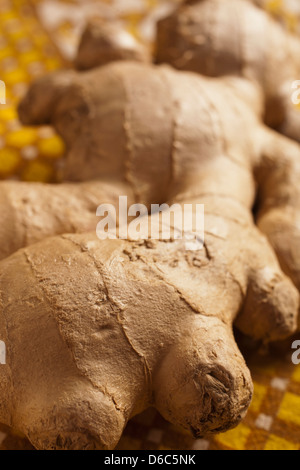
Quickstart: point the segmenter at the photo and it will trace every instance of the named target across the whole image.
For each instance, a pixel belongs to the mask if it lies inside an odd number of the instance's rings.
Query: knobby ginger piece
[[[89,21],[83,33],[81,38],[75,63],[76,68],[80,70],[87,70],[98,66],[102,66],[114,61],[123,60],[128,61],[132,60],[140,62],[150,62],[150,54],[145,46],[141,44],[129,33],[123,28],[122,24],[115,21],[106,22],[96,19]]]
[[[270,130],[262,124],[263,102],[260,87],[249,81],[237,77],[205,78],[197,74],[177,71],[167,66],[158,66],[127,62],[116,62],[84,73],[68,72],[59,72],[41,79],[32,86],[20,107],[20,116],[25,124],[51,123],[65,140],[68,150],[64,179],[74,181],[98,180],[117,181],[125,184],[132,200],[148,204],[163,203],[181,193],[194,191],[198,194],[223,195],[241,202],[250,211],[258,196],[258,224],[274,246],[282,267],[300,289],[300,260],[297,254],[300,250],[299,228],[300,224],[300,149],[298,144]],[[211,5],[205,1],[191,5],[195,8]],[[50,228],[48,234],[64,233]],[[45,94],[49,97],[45,102],[42,98]],[[121,195],[118,188],[115,195]]]

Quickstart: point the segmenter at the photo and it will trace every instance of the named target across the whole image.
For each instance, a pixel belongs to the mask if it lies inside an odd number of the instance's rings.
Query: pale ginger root
[[[139,202],[149,205],[166,201],[177,191],[176,186],[181,184],[180,176],[173,174],[171,158],[173,139],[173,105],[167,82],[154,68],[120,63],[87,73],[77,74],[73,71],[59,72],[43,78],[33,84],[19,108],[20,118],[24,124],[53,124],[66,142],[68,149],[63,179],[67,181],[82,181],[95,180],[80,187],[72,186],[49,186],[12,183],[2,183],[3,203],[3,222],[0,232],[0,259],[4,258],[18,249],[48,236],[69,232],[85,232],[93,229],[97,223],[95,215],[97,206],[103,203],[114,203],[119,195],[127,195],[129,204]],[[153,102],[154,95],[158,103]]]
[[[186,2],[168,18],[161,20],[158,24],[157,43],[157,63],[168,63],[181,70],[188,70],[214,77],[231,74],[240,76],[256,81],[263,89],[266,101],[265,121],[269,126],[298,141],[300,140],[300,114],[299,110],[292,101],[292,96],[295,91],[292,87],[292,83],[300,79],[300,38],[287,32],[266,12],[247,0],[197,0]]]
[[[299,299],[296,290],[280,271],[275,257],[266,240],[254,226],[249,211],[238,202],[209,196],[201,199],[207,206],[205,249],[199,252],[187,252],[184,241],[145,241],[98,240],[94,234],[68,235],[46,240],[16,253],[0,263],[0,331],[6,331],[7,365],[0,367],[0,420],[22,431],[38,449],[111,449],[116,445],[129,418],[151,405],[155,406],[166,419],[191,431],[195,437],[224,431],[236,425],[245,414],[251,399],[252,387],[250,375],[233,337],[232,323],[240,310],[237,324],[255,337],[267,340],[281,338],[294,331]]]
[[[111,448],[117,443],[128,418],[154,404],[165,418],[192,431],[195,436],[224,431],[237,424],[244,415],[251,399],[252,387],[249,373],[235,343],[232,332],[232,321],[247,335],[265,342],[282,339],[295,332],[299,302],[298,291],[281,271],[275,256],[266,239],[255,227],[251,212],[258,188],[260,207],[265,218],[282,201],[281,194],[293,171],[297,171],[298,145],[276,134],[261,123],[262,100],[259,89],[248,81],[235,78],[211,79],[165,67],[119,62],[87,73],[75,75],[61,98],[51,105],[51,113],[35,104],[35,96],[42,96],[45,81],[37,83],[28,94],[32,97],[31,107],[27,99],[21,106],[21,113],[32,124],[41,121],[40,116],[59,130],[68,144],[70,162],[76,154],[76,168],[69,164],[69,173],[77,171],[76,179],[106,176],[124,175],[133,192],[135,200],[169,201],[180,204],[205,203],[205,246],[202,251],[187,252],[184,240],[148,241],[131,241],[111,240],[99,241],[95,235],[66,235],[45,241],[21,251],[0,263],[0,318],[7,335],[8,364],[1,369],[1,420],[23,431],[37,448]],[[281,175],[279,197],[277,201],[275,187],[264,178],[277,178],[276,161],[280,161],[282,148],[289,162]],[[55,74],[50,80],[50,87],[60,82]],[[91,157],[93,172],[84,167]],[[267,156],[273,157],[265,174]]]
[[[34,83],[19,108],[20,119],[26,125],[52,124],[67,144],[67,155],[63,179],[71,181],[86,181],[100,178],[106,181],[121,180],[130,183],[138,201],[148,200],[154,203],[164,202],[182,189],[190,187],[194,169],[188,156],[184,157],[180,148],[191,146],[194,153],[193,160],[202,165],[205,152],[209,155],[216,145],[220,150],[222,136],[217,135],[217,142],[213,140],[218,120],[233,119],[235,128],[227,138],[229,144],[247,152],[246,138],[235,141],[235,129],[241,132],[253,121],[256,129],[261,126],[260,118],[262,103],[259,89],[247,81],[233,78],[211,81],[193,74],[184,74],[167,67],[159,67],[131,62],[118,62],[83,73],[67,72],[70,82],[66,89],[64,71],[43,78]],[[44,109],[42,97],[47,90],[53,99],[50,105],[47,99]],[[235,115],[235,106],[239,108],[239,115],[244,114],[241,125]],[[212,137],[202,140],[204,133],[203,125]]]

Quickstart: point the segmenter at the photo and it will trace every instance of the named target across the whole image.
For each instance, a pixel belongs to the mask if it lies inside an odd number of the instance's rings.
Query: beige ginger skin
[[[292,101],[292,94],[296,91],[291,86],[300,76],[300,38],[288,32],[265,11],[248,0],[186,0],[173,14],[158,23],[157,36],[157,50],[156,59],[158,63],[168,63],[178,69],[192,71],[214,77],[226,75],[236,75],[256,81],[261,87],[264,93],[266,106],[264,119],[268,125],[291,138],[300,141],[300,115],[299,111]]]
[[[251,400],[252,386],[249,372],[233,338],[232,327],[233,322],[247,335],[266,342],[284,338],[296,330],[299,296],[292,283],[284,275],[268,242],[255,226],[251,210],[258,196],[258,224],[275,246],[281,265],[299,287],[297,218],[299,205],[299,146],[262,125],[263,99],[256,86],[240,79],[207,79],[167,68],[126,62],[128,58],[143,62],[149,59],[133,41],[128,57],[128,38],[115,41],[116,34],[89,24],[82,41],[76,64],[82,70],[119,59],[124,61],[85,73],[63,72],[45,77],[32,86],[20,107],[20,118],[27,124],[52,124],[66,141],[68,149],[64,184],[56,186],[10,182],[1,183],[0,192],[5,204],[0,231],[2,259],[22,247],[32,244],[0,263],[0,329],[7,347],[7,365],[0,367],[0,421],[23,431],[38,449],[108,449],[116,445],[129,418],[151,405],[155,406],[165,418],[190,430],[195,436],[224,431],[236,425],[244,415]],[[34,244],[50,235],[96,230],[95,209],[102,202],[116,204],[119,195],[128,195],[129,202],[205,204],[205,245],[203,251],[187,252],[184,241],[143,241],[143,233],[138,241],[98,240],[94,234],[64,235]]]
[[[68,178],[78,181],[101,178],[109,182],[118,174],[132,192],[134,200],[184,204],[205,203],[205,248],[195,252],[186,251],[184,240],[147,241],[141,232],[140,240],[98,240],[95,234],[64,235],[48,239],[17,252],[0,263],[0,329],[6,332],[7,365],[0,368],[1,421],[24,432],[36,447],[42,449],[112,449],[117,443],[129,418],[151,405],[155,406],[165,418],[190,430],[195,436],[224,431],[236,425],[244,415],[251,400],[252,384],[249,372],[235,342],[232,331],[233,321],[245,334],[265,342],[282,339],[296,331],[299,295],[291,281],[282,273],[275,255],[267,240],[255,226],[251,210],[258,192],[261,215],[266,218],[284,202],[290,204],[288,185],[298,169],[299,145],[268,129],[261,123],[262,101],[258,88],[249,82],[238,78],[212,79],[170,68],[126,62],[117,62],[82,74],[70,73],[60,96],[62,72],[41,80],[32,87],[20,108],[21,118],[29,124],[52,123],[65,139],[69,150],[66,167]],[[53,98],[43,105],[45,86]],[[278,176],[278,164],[286,170]]]
[[[127,196],[130,205],[135,202],[131,186],[120,180],[85,182],[80,184],[68,183],[56,185],[51,185],[36,183],[24,183],[12,181],[0,182],[1,217],[0,234],[0,260],[5,258],[21,248],[30,245],[45,238],[56,234],[93,232],[97,223],[96,210],[99,205],[104,202],[118,206],[120,194]]]
[[[281,273],[275,258],[266,241],[245,217],[242,224],[224,216],[208,215],[207,249],[198,253],[187,252],[182,241],[149,243],[115,240],[99,241],[94,234],[67,235],[45,241],[22,250],[1,262],[0,288],[1,296],[1,331],[7,331],[8,365],[0,367],[1,421],[24,432],[38,449],[111,449],[116,445],[129,418],[151,405],[155,406],[166,419],[191,431],[195,437],[226,430],[238,424],[248,408],[252,394],[252,384],[249,372],[235,342],[231,326],[239,311],[238,325],[252,336],[269,340],[283,337],[294,330],[299,296],[288,279]],[[213,233],[216,226],[221,225],[228,236]],[[13,293],[6,287],[13,283]]]

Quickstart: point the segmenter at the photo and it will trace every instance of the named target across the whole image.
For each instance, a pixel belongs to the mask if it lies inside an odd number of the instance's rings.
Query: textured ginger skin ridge
[[[233,338],[232,322],[253,338],[266,342],[284,338],[295,331],[300,297],[291,281],[282,273],[275,255],[265,238],[255,226],[251,211],[258,189],[261,212],[266,217],[278,202],[290,203],[288,184],[294,173],[294,162],[299,146],[261,124],[262,99],[259,89],[248,81],[236,78],[212,79],[163,67],[124,62],[118,62],[81,74],[72,73],[64,82],[61,97],[43,107],[41,99],[46,86],[50,96],[60,96],[61,86],[60,73],[41,80],[32,87],[20,108],[21,117],[29,124],[51,122],[67,142],[68,150],[66,173],[70,179],[119,181],[131,188],[134,200],[185,204],[205,203],[205,249],[199,252],[187,252],[183,241],[143,241],[143,232],[139,241],[98,240],[95,234],[64,235],[48,239],[19,251],[0,263],[0,317],[8,333],[9,363],[1,369],[0,392],[5,405],[0,408],[0,420],[23,431],[38,449],[114,448],[129,418],[153,404],[166,419],[190,430],[195,436],[224,431],[236,425],[244,415],[251,400],[252,384],[249,372]],[[276,164],[284,154],[285,179],[277,177]],[[83,208],[88,207],[90,193],[86,191],[86,200],[82,199]],[[271,183],[272,178],[278,179],[278,195]],[[74,185],[75,208],[77,190]]]

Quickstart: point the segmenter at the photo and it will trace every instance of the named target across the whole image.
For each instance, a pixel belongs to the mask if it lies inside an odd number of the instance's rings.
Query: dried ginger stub
[[[300,112],[291,99],[293,92],[293,84],[300,78],[300,69],[298,59],[300,55],[300,40],[298,36],[287,31],[265,11],[246,0],[233,0],[229,2],[221,0],[201,0],[184,3],[172,14],[158,23],[157,38],[157,54],[156,59],[158,63],[168,63],[180,70],[188,70],[214,77],[229,75],[238,75],[257,82],[263,89],[266,105],[264,117],[266,124],[293,139],[300,141]]]

